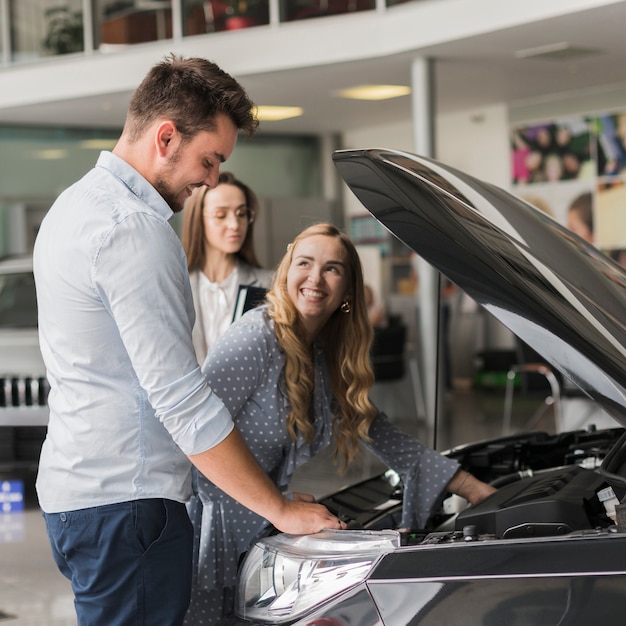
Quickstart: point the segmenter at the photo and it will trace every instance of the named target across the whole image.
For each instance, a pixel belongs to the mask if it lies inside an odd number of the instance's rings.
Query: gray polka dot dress
[[[203,368],[210,385],[232,414],[238,428],[259,463],[281,490],[286,490],[293,472],[330,444],[332,425],[332,395],[322,350],[318,345],[315,350],[315,388],[313,402],[313,424],[315,436],[311,444],[290,439],[285,425],[289,409],[283,375],[285,362],[265,306],[249,312],[230,327],[211,349]],[[187,506],[194,529],[194,570],[192,600],[185,622],[186,626],[204,626],[228,623],[224,616],[232,612],[236,575],[240,558],[252,541],[267,529],[267,521],[235,502],[194,469],[193,483],[194,495]],[[458,464],[401,432],[380,411],[369,429],[371,440],[366,446],[383,462],[402,476],[405,493],[402,527],[422,528],[434,508],[443,498],[446,485],[458,469]]]

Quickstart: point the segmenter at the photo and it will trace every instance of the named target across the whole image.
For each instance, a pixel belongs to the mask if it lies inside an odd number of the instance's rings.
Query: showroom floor
[[[75,626],[76,622],[69,583],[56,569],[51,556],[41,514],[38,508],[33,486],[34,477],[32,472],[0,474],[0,480],[19,480],[23,482],[25,494],[25,511],[0,514],[0,624],[10,626]],[[446,399],[436,447],[441,450],[463,443],[497,436],[501,433],[504,395],[502,391],[476,392],[465,386],[460,386]],[[349,483],[364,479],[377,473],[382,467],[376,459],[365,455],[348,474],[340,478],[334,473],[325,455],[321,455],[294,476],[293,486],[295,490],[309,492],[319,497],[333,492]],[[383,407],[400,427],[432,445],[432,439],[428,435],[428,425],[395,412],[394,404]],[[522,426],[537,406],[537,399],[517,398],[514,403],[513,418],[514,427]],[[383,384],[377,391],[379,406],[388,402],[397,403],[399,395],[396,390]],[[536,426],[554,433],[553,417],[548,412]],[[403,414],[411,413],[410,409]]]

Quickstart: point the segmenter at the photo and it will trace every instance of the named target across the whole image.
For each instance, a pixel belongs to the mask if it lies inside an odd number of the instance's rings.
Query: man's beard
[[[154,182],[153,186],[165,200],[175,214],[183,210],[184,203],[179,201],[177,196],[172,190],[168,182],[158,174]],[[180,152],[181,148],[179,147],[174,154],[171,155],[165,167],[166,171],[171,172],[180,161]]]
[[[163,179],[159,177],[154,181],[154,187],[163,198],[175,214],[183,210],[183,203],[180,202],[177,197],[171,189],[168,183]]]

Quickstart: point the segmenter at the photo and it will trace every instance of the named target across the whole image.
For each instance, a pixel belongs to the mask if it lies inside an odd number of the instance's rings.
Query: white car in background
[[[47,403],[49,389],[38,340],[36,295],[31,256],[15,256],[0,259],[0,467],[28,467],[38,462],[40,448],[46,433],[49,413]]]

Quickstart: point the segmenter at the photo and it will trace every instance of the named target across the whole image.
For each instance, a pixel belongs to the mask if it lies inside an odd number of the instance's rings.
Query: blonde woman
[[[196,318],[192,338],[198,362],[203,363],[210,345],[228,328],[232,320],[239,286],[246,285],[268,288],[271,282],[272,271],[261,268],[254,249],[254,222],[259,210],[259,202],[253,190],[229,172],[221,172],[216,187],[201,186],[195,189],[185,203],[183,229],[183,246],[186,254]]]
[[[353,243],[331,223],[310,226],[297,236],[279,265],[265,305],[251,311],[232,325],[213,347],[202,367],[215,393],[222,398],[254,456],[280,489],[286,490],[294,470],[335,441],[338,466],[344,468],[353,461],[362,444],[403,476],[405,497],[402,526],[422,528],[446,491],[457,493],[475,504],[495,490],[466,473],[459,465],[398,430],[368,399],[374,379],[370,362],[372,331],[366,308],[361,264]],[[186,623],[197,626],[219,623],[231,611],[238,560],[253,539],[268,523],[239,505],[196,472],[194,483],[198,500],[190,518],[199,535],[195,556],[194,588]],[[307,494],[292,494],[296,500],[313,500]]]

